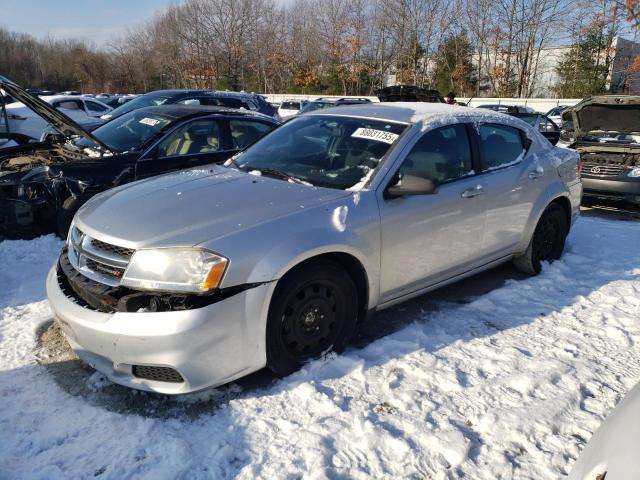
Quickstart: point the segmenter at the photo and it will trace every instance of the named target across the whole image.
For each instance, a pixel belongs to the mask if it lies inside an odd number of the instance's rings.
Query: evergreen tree
[[[612,38],[600,29],[595,28],[586,32],[584,36],[564,54],[556,70],[560,78],[555,89],[559,96],[563,98],[581,98],[586,96],[605,93],[607,89],[606,85],[611,61],[610,50]]]
[[[439,47],[436,56],[433,78],[433,82],[437,89],[444,95],[453,90],[458,96],[470,96],[474,89],[476,80],[475,69],[472,64],[472,46],[465,32],[460,33],[447,37]]]

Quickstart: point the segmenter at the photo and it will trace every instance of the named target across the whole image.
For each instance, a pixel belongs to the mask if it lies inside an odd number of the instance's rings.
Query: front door
[[[136,175],[138,179],[144,178],[175,170],[184,169],[222,161],[231,156],[236,151],[230,151],[224,133],[225,120],[218,117],[194,120],[171,132],[138,161]]]
[[[436,194],[406,196],[398,198],[380,198],[382,241],[380,289],[383,302],[411,293],[468,268],[475,264],[483,243],[485,212],[484,186],[475,173],[473,156],[468,132],[470,127],[464,124],[455,124],[428,131],[417,142],[401,164],[398,175],[411,174],[435,180],[440,186]]]

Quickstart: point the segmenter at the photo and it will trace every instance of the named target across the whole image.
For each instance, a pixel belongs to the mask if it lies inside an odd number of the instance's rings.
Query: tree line
[[[557,44],[573,45],[559,63],[557,93],[561,96],[581,96],[581,92],[597,93],[605,88],[606,73],[611,60],[612,39],[624,28],[640,26],[640,0],[541,0],[296,0],[282,4],[272,0],[187,0],[156,13],[150,21],[99,48],[86,41],[75,39],[41,39],[0,28],[0,72],[24,86],[91,92],[143,92],[163,88],[200,88],[242,90],[270,93],[303,93],[349,95],[371,95],[388,81],[438,89],[443,94],[453,90],[458,96],[532,97],[539,82],[541,51]]]

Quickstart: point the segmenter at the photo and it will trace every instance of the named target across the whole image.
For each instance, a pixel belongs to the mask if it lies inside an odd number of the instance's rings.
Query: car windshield
[[[95,137],[115,152],[137,151],[144,146],[147,141],[155,135],[172,121],[170,117],[144,111],[137,110],[114,119],[98,128],[91,133]],[[85,138],[81,138],[75,141],[75,145],[82,147],[94,147],[93,141]]]
[[[360,188],[371,177],[385,155],[407,126],[402,124],[383,121],[325,115],[314,115],[296,118],[275,130],[227,163],[227,167],[234,165],[241,170],[258,174],[276,176],[293,181],[302,181],[311,185],[339,189]]]
[[[116,108],[109,113],[113,118],[135,110],[146,107],[162,105],[170,98],[169,96],[155,95],[146,94],[148,95],[142,95]]]
[[[304,107],[300,110],[300,113],[306,113],[317,110],[332,107],[336,105],[335,102],[329,102],[313,101],[315,102],[311,102]]]

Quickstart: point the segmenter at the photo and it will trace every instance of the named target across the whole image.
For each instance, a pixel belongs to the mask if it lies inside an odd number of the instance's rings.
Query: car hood
[[[22,103],[54,127],[58,131],[67,137],[71,137],[75,135],[82,136],[89,139],[101,147],[104,151],[109,151],[108,147],[90,133],[64,114],[57,110],[49,104],[36,96],[30,94],[16,84],[4,77],[0,75],[0,88],[17,100]]]
[[[142,248],[176,246],[191,246],[230,235],[268,221],[350,195],[347,191],[313,187],[270,178],[256,176],[215,165],[196,169],[185,170],[122,186],[108,191],[87,202],[81,209],[75,219],[76,224],[82,231],[103,241],[130,248]]]
[[[630,96],[609,95],[586,98],[571,109],[574,119],[574,128],[578,137],[583,136],[592,131],[612,131],[623,133],[640,133],[640,96]]]

